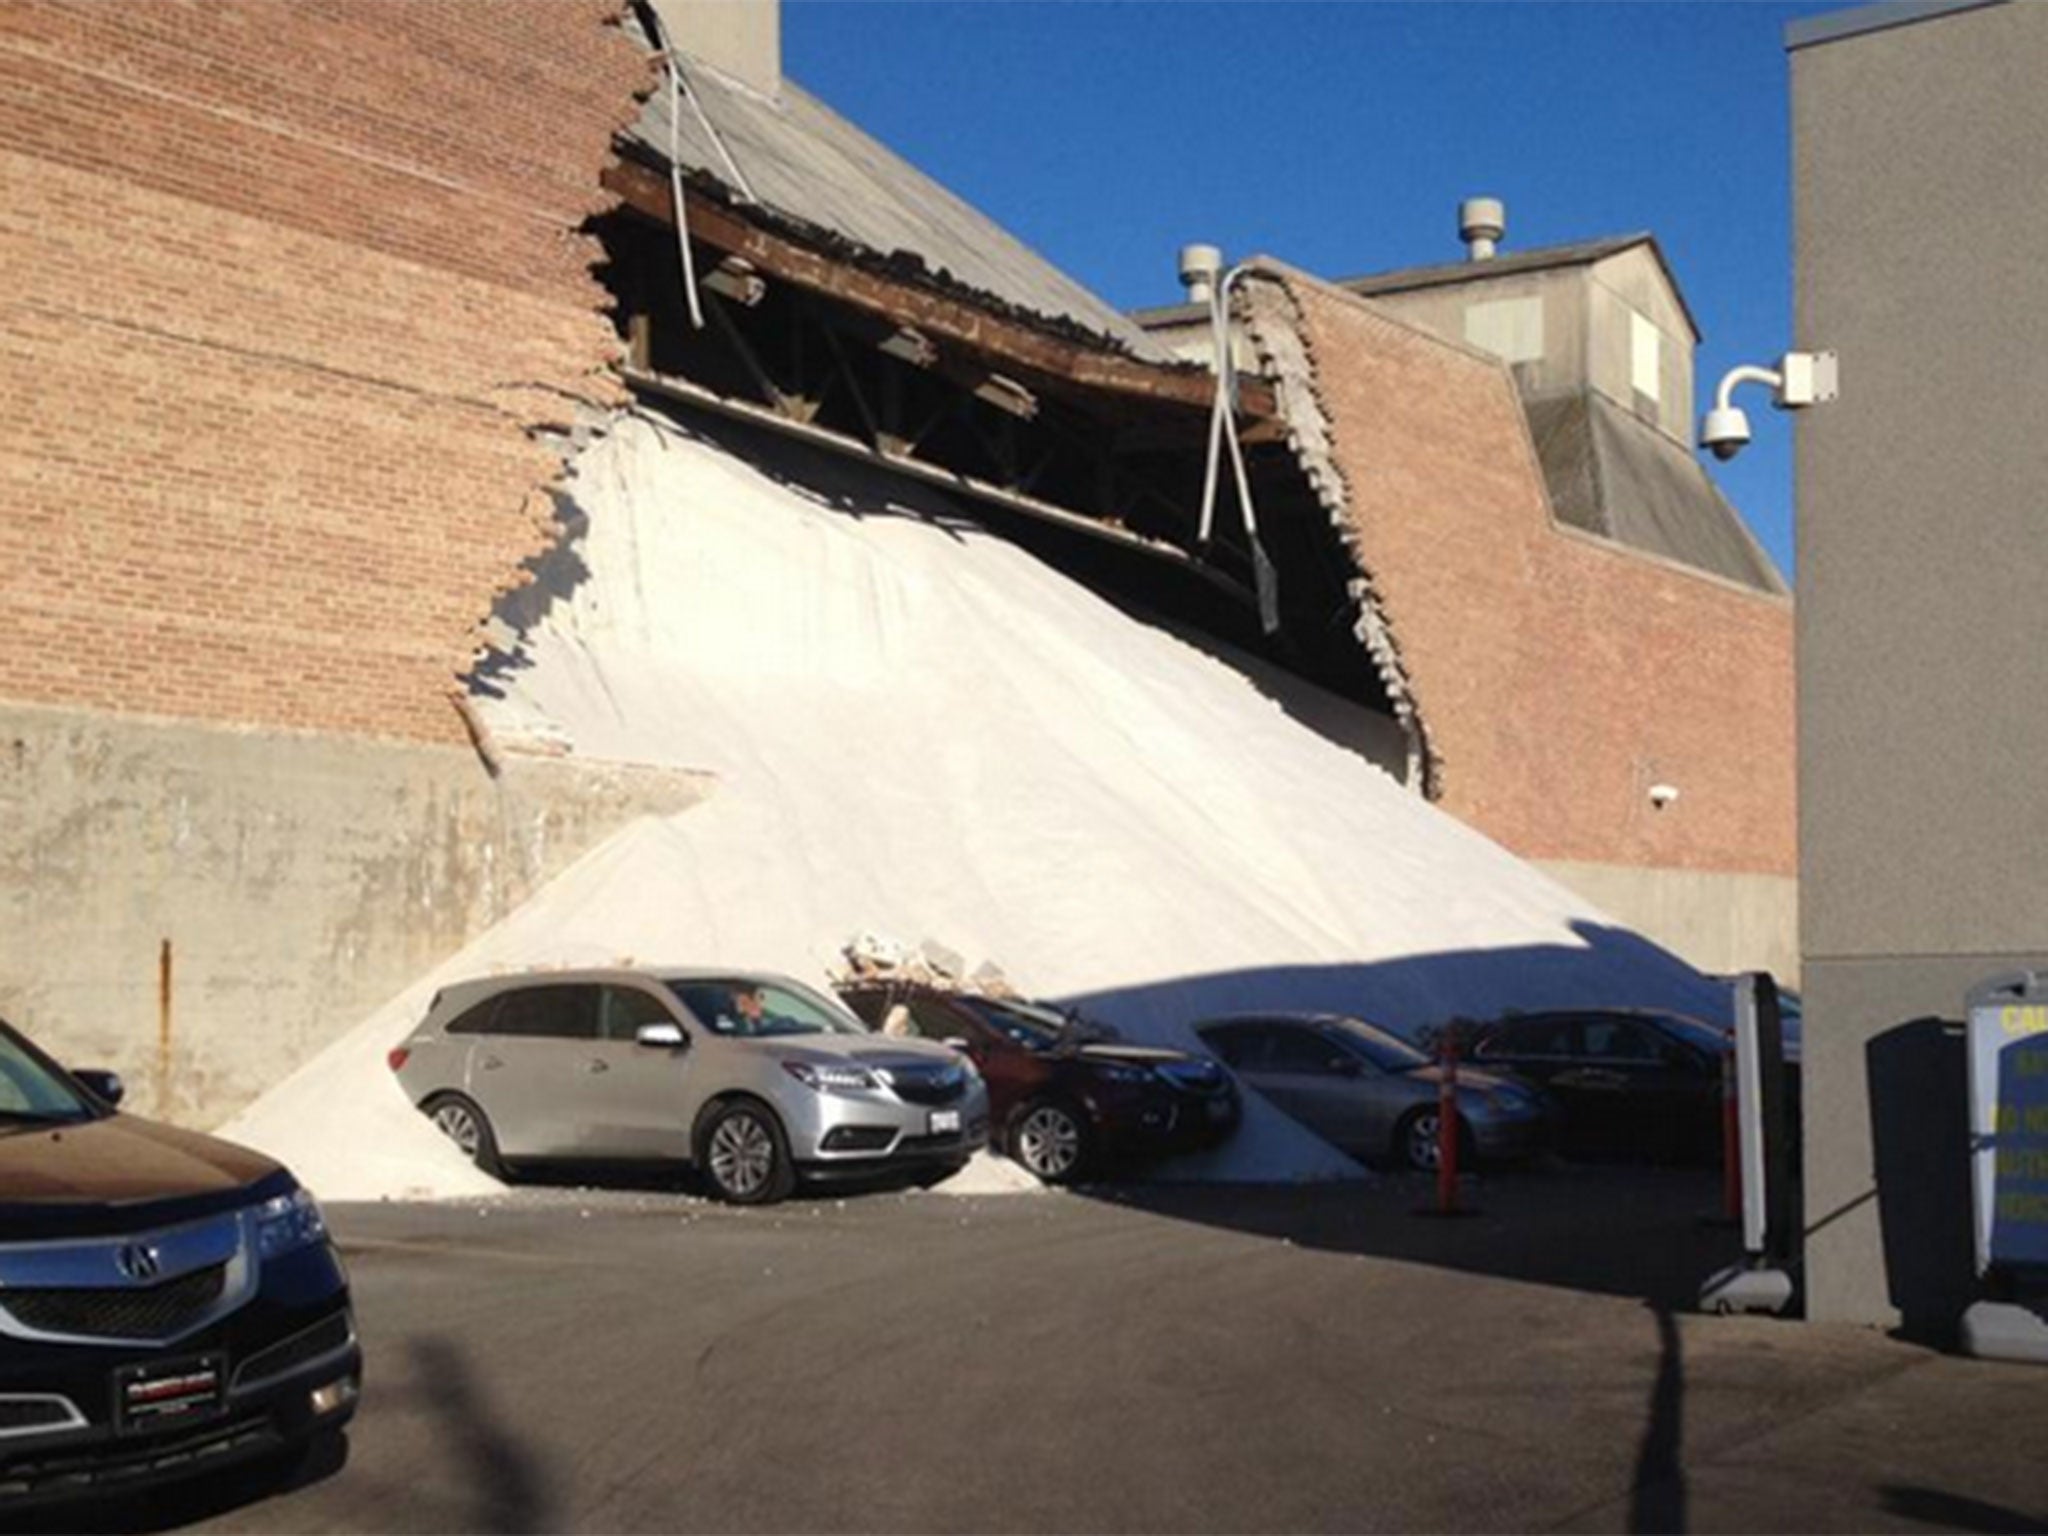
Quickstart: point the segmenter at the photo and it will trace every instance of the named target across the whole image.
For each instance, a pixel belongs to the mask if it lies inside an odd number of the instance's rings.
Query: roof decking
[[[850,258],[989,301],[1000,311],[1034,317],[1056,329],[1082,334],[1147,361],[1175,364],[1176,358],[1132,321],[954,194],[788,80],[772,100],[705,66],[689,62],[684,77],[723,144],[724,153],[685,103],[679,127],[678,158],[695,183],[712,182],[750,215],[758,213]],[[665,165],[670,145],[669,93],[665,86],[652,92],[626,138]],[[726,154],[748,185],[737,187]]]

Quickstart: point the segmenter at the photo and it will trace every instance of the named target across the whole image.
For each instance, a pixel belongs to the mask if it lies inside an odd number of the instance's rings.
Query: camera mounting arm
[[[1732,403],[1733,390],[1744,382],[1768,385],[1774,392],[1773,404],[1782,409],[1798,409],[1835,400],[1839,393],[1837,356],[1833,351],[1795,352],[1785,353],[1775,369],[1752,365],[1738,365],[1723,376],[1715,392],[1713,408],[1703,417],[1699,444],[1723,460],[1732,459],[1752,438],[1747,415]]]

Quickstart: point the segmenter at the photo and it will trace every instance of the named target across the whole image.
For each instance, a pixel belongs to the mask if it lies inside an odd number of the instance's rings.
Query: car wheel
[[[774,1114],[764,1106],[748,1100],[734,1100],[718,1108],[705,1123],[700,1134],[697,1163],[715,1196],[730,1203],[744,1205],[773,1203],[787,1197],[795,1186],[795,1170],[782,1129]]]
[[[1080,1114],[1059,1101],[1044,1101],[1025,1106],[1014,1122],[1010,1138],[1010,1156],[1041,1181],[1054,1184],[1070,1181],[1085,1165],[1089,1138],[1086,1122]]]
[[[1438,1108],[1432,1105],[1411,1111],[1398,1124],[1393,1137],[1392,1156],[1397,1166],[1416,1171],[1433,1172],[1438,1168],[1440,1144],[1440,1118]],[[1472,1142],[1469,1128],[1461,1119],[1458,1125],[1460,1166],[1469,1166],[1472,1155]]]
[[[462,1094],[449,1093],[430,1097],[421,1110],[479,1170],[493,1177],[509,1181],[510,1173],[498,1150],[494,1132],[487,1116],[479,1106]]]

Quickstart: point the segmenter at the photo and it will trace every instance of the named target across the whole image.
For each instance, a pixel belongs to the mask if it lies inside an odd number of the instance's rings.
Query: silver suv
[[[987,1091],[971,1060],[942,1044],[878,1036],[843,1006],[789,978],[767,974],[666,969],[551,972],[481,979],[450,985],[437,994],[423,1023],[388,1059],[409,1097],[485,1171],[502,1177],[523,1163],[568,1161],[694,1163],[717,1196],[746,1205],[789,1195],[799,1177],[857,1176],[901,1167],[930,1184],[956,1171],[988,1138]]]

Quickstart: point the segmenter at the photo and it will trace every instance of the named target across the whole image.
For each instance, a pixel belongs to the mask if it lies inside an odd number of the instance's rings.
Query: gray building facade
[[[1796,23],[1788,32],[1792,87],[1797,347],[1839,352],[1842,398],[1797,420],[1801,934],[1806,1002],[1806,1263],[1810,1316],[1946,1332],[1972,1289],[1962,1042],[1957,1028],[1966,989],[1989,974],[2048,963],[2048,636],[2040,626],[2048,548],[2048,6],[2014,3],[1873,6]]]

